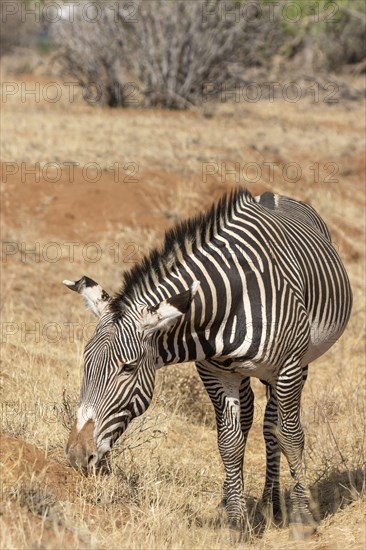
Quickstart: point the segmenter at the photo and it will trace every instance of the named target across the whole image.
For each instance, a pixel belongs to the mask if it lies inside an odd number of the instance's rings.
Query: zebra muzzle
[[[89,419],[79,432],[77,428],[77,423],[76,420],[70,434],[65,450],[66,456],[70,463],[75,468],[90,469],[96,465],[98,461],[98,451],[94,439],[94,431],[95,425],[93,420]]]

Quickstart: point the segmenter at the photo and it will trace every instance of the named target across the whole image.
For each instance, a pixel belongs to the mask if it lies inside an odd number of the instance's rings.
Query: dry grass
[[[284,181],[278,168],[272,185],[264,178],[249,188],[256,192],[269,188],[312,202],[328,222],[346,264],[354,291],[354,310],[349,326],[341,340],[311,368],[303,399],[303,422],[306,434],[306,469],[321,522],[317,535],[305,546],[310,549],[362,548],[365,540],[364,521],[365,412],[364,349],[365,311],[364,307],[363,128],[361,103],[342,105],[271,103],[222,105],[211,119],[200,113],[175,113],[128,111],[112,112],[73,105],[25,104],[13,100],[4,106],[3,122],[8,138],[3,143],[3,159],[28,163],[55,161],[97,162],[106,168],[112,163],[134,160],[140,167],[141,179],[135,201],[128,206],[132,211],[142,196],[148,196],[151,209],[162,214],[160,225],[141,228],[138,223],[110,225],[106,219],[103,229],[89,237],[81,228],[80,241],[97,241],[103,249],[114,243],[138,242],[141,255],[159,241],[164,226],[209,204],[223,189],[235,183],[232,179],[225,182],[217,174],[202,182],[202,162],[217,162],[298,162],[304,174],[296,184]],[[224,471],[218,455],[212,409],[192,365],[171,367],[158,373],[158,384],[154,404],[145,417],[138,419],[112,452],[109,471],[85,479],[67,467],[63,452],[69,420],[77,402],[81,379],[83,347],[94,322],[78,299],[62,288],[60,280],[86,274],[101,282],[108,290],[117,290],[127,263],[117,264],[108,253],[97,263],[87,263],[79,253],[72,264],[66,255],[55,263],[29,257],[24,263],[19,254],[4,259],[2,266],[2,393],[3,417],[2,473],[3,489],[1,524],[2,548],[37,548],[216,549],[243,548],[243,543],[234,544],[226,527],[215,527]],[[16,184],[17,194],[7,209],[2,228],[4,241],[28,243],[66,242],[70,231],[80,220],[61,222],[50,231],[43,215],[45,210],[53,211],[47,195],[59,196],[57,187],[44,189],[44,209],[34,210],[31,219],[22,198],[22,186],[12,180],[2,186],[5,199]],[[255,423],[249,437],[246,459],[246,489],[253,522],[259,521],[258,501],[264,479],[265,456],[261,432],[265,399],[264,388],[254,380],[256,399]],[[246,547],[260,549],[296,547],[287,543],[288,530],[261,526]],[[314,182],[308,165],[312,162],[340,164],[339,183]],[[84,186],[75,184],[72,191],[91,203],[96,198]],[[282,475],[285,500],[292,483],[285,464]],[[111,197],[111,207],[123,199],[122,187],[119,197]],[[73,338],[68,323],[75,323]],[[66,207],[61,200],[58,213]]]

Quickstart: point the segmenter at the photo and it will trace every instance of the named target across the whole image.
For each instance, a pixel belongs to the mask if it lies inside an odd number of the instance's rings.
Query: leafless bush
[[[126,105],[131,95],[131,88],[127,82],[127,75],[131,75],[144,96],[144,104],[148,106],[160,106],[170,108],[185,108],[201,103],[204,87],[212,84],[215,90],[219,90],[222,84],[229,85],[234,81],[232,67],[239,63],[260,64],[272,54],[276,44],[280,43],[278,29],[269,18],[247,18],[236,16],[237,3],[220,0],[189,2],[181,0],[136,0],[134,17],[128,17],[127,11],[104,2],[99,11],[99,16],[91,21],[78,10],[73,21],[60,21],[50,29],[54,41],[61,47],[58,57],[64,71],[76,79],[85,89],[92,83],[97,83],[101,93],[100,103],[113,107]],[[227,17],[222,10],[232,15]]]
[[[159,439],[165,437],[167,433],[167,429],[168,419],[165,413],[161,411],[160,412],[156,412],[157,404],[155,401],[155,404],[149,408],[149,412],[135,419],[130,425],[127,431],[123,435],[121,439],[120,445],[122,453],[147,445],[154,443]]]
[[[62,399],[61,418],[61,422],[63,426],[67,431],[71,431],[72,428],[75,421],[75,408],[76,400],[72,400],[71,396],[67,392],[66,388],[63,389]]]
[[[87,100],[111,107],[126,106],[126,95],[124,85],[124,42],[127,38],[122,12],[118,10],[112,10],[109,2],[100,5],[97,14],[93,15],[81,10],[75,10],[73,18],[67,17],[49,26],[49,32],[52,39],[60,48],[55,57],[61,65],[61,72],[76,79],[85,92],[84,96]]]
[[[137,47],[133,62],[134,72],[142,85],[147,104],[151,106],[161,106],[171,108],[185,108],[201,101],[203,85],[214,82],[216,86],[230,79],[229,63],[236,60],[237,46],[244,23],[242,19],[236,22],[226,20],[218,8],[223,4],[222,0],[217,0],[208,5],[203,2],[187,2],[179,0],[174,2],[139,0],[139,16],[132,25],[134,39]]]
[[[241,78],[246,66],[255,65],[266,65],[282,43],[282,33],[277,5],[271,17],[267,14],[268,6],[262,5],[260,0],[253,0],[250,4],[255,13],[244,16],[238,1],[219,0],[188,2],[181,0],[138,0],[138,16],[130,25],[129,50],[125,57],[130,59],[132,72],[142,87],[146,105],[173,108],[185,108],[202,103],[205,94],[210,93],[211,97],[219,93],[223,86],[230,88]]]

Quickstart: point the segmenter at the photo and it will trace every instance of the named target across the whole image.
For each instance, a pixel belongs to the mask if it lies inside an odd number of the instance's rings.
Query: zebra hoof
[[[224,497],[219,503],[217,506],[218,511],[219,510],[224,509],[226,509],[227,501]]]
[[[250,533],[248,530],[244,530],[233,527],[229,527],[229,534],[230,544],[232,545],[236,545],[240,543],[248,542],[250,539]]]
[[[275,500],[272,504],[273,510],[273,517],[275,522],[281,522],[283,518],[282,517],[282,511],[280,503],[276,501]]]
[[[281,507],[277,502],[267,501],[262,501],[261,508],[260,506],[260,511],[267,524],[270,525],[272,524],[276,526],[280,526],[283,525],[283,519]]]
[[[316,525],[312,524],[311,525],[307,524],[296,523],[292,523],[289,527],[289,540],[296,541],[310,539],[311,535],[315,533],[316,529]]]

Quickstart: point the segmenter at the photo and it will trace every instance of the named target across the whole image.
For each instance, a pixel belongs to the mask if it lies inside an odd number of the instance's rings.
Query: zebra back
[[[270,192],[266,192],[261,195],[254,197],[256,202],[268,210],[274,211],[274,212],[282,217],[287,217],[296,218],[316,229],[318,231],[330,242],[332,242],[330,233],[325,223],[313,207],[307,204],[285,196],[274,194]]]

